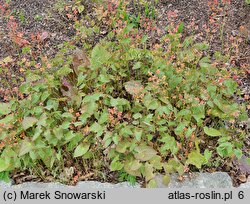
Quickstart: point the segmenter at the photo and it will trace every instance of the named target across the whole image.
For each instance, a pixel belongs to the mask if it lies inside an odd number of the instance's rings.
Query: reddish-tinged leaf
[[[43,33],[42,31],[41,37],[41,41],[43,41],[48,38],[48,34],[49,36],[48,32],[44,31]]]
[[[245,173],[250,174],[250,164],[248,163],[248,159],[247,157],[243,155],[241,159],[239,161],[235,161],[238,166],[240,171],[243,173]]]

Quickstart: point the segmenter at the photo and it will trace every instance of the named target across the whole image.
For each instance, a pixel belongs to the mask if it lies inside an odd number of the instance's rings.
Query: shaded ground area
[[[11,57],[12,60],[8,67],[5,68],[9,70],[4,72],[0,76],[0,100],[4,100],[4,96],[10,92],[12,88],[16,87],[24,80],[23,76],[23,72],[26,72],[25,67],[18,66],[17,60],[19,62],[22,55],[23,59],[27,58],[39,62],[42,55],[51,58],[58,50],[58,45],[66,41],[69,41],[74,34],[74,29],[72,28],[72,24],[59,10],[65,6],[63,5],[71,1],[65,1],[51,0],[53,1],[46,0],[42,1],[38,0],[24,0],[11,1],[6,5],[4,0],[0,0],[0,48],[0,59]],[[19,48],[23,48],[31,45],[31,51],[25,55],[21,54],[23,50]],[[6,88],[9,89],[6,94]]]
[[[184,30],[185,34],[196,34],[198,39],[203,40],[208,40],[211,46],[211,52],[215,52],[216,50],[223,51],[227,51],[226,49],[228,45],[234,46],[231,41],[237,37],[242,39],[239,42],[239,46],[238,55],[240,56],[235,56],[236,64],[239,65],[242,63],[250,63],[250,49],[249,45],[250,41],[250,7],[246,5],[244,0],[240,0],[224,1],[229,3],[219,3],[217,4],[213,2],[222,2],[220,1],[198,0],[192,0],[188,1],[182,0],[173,0],[171,1],[161,1],[161,4],[159,6],[158,11],[160,15],[158,20],[159,24],[165,25],[168,24],[166,16],[171,18],[180,22],[183,21],[188,29]]]
[[[192,0],[188,1],[182,0],[173,0],[171,1],[162,1],[158,7],[158,11],[159,15],[157,21],[159,25],[163,27],[169,24],[168,19],[172,19],[176,22],[184,22],[186,26],[184,30],[184,35],[196,35],[197,41],[208,41],[211,47],[210,54],[213,54],[217,51],[230,55],[229,68],[235,66],[239,67],[245,73],[241,75],[239,85],[242,91],[242,95],[250,95],[250,74],[249,70],[250,66],[250,6],[246,5],[245,0],[230,0],[220,1],[198,0]],[[220,2],[228,2],[224,4]],[[218,4],[214,3],[218,1]]]
[[[54,54],[57,49],[57,45],[65,41],[69,41],[70,37],[74,35],[74,31],[68,19],[62,14],[55,9],[60,8],[65,4],[59,2],[58,0],[42,0],[44,1],[36,0],[14,0],[16,1],[11,1],[8,7],[9,11],[9,16],[14,16],[18,25],[18,32],[23,33],[23,38],[27,39],[30,42],[32,39],[32,35],[41,35],[43,34],[42,38],[47,39],[42,48],[43,53],[49,56]],[[8,18],[1,17],[0,23],[1,35],[0,44],[1,48],[0,53],[1,58],[6,57],[10,55],[15,55],[15,49],[8,34],[12,30],[8,25]],[[3,5],[4,0],[0,0],[0,5]]]
[[[242,92],[242,98],[236,99],[240,102],[249,101],[250,88],[250,6],[246,5],[244,0],[224,0],[224,5],[221,1],[201,0],[177,0],[165,1],[161,0],[156,6],[158,15],[156,17],[158,31],[150,33],[150,46],[155,45],[166,32],[166,26],[177,25],[181,22],[185,22],[185,28],[182,36],[195,35],[197,41],[207,41],[211,46],[209,54],[214,54],[217,50],[229,56],[227,63],[228,69],[237,66],[241,71],[241,75],[237,79]],[[11,55],[12,60],[8,68],[9,72],[0,73],[0,101],[7,101],[6,95],[10,94],[23,80],[21,67],[16,65],[21,50],[16,47],[14,43],[24,43],[24,45],[35,45],[32,49],[31,56],[39,62],[39,55],[41,54],[51,58],[58,50],[57,46],[63,42],[72,40],[71,37],[75,35],[75,31],[73,27],[73,21],[66,17],[65,4],[69,4],[74,1],[44,0],[20,0],[10,1],[10,4],[4,7],[5,0],[0,0],[1,9],[0,12],[0,60]],[[228,168],[226,165],[217,170],[230,172],[235,185],[246,181],[246,177],[250,174],[249,170],[245,168],[244,158],[241,162],[235,162],[233,167]],[[14,172],[14,179],[17,183],[21,183],[25,181],[35,180],[40,179],[28,176],[29,172]],[[249,153],[249,139],[244,151]],[[112,181],[115,176],[111,175],[108,180]],[[16,22],[17,26],[16,30],[12,29]],[[15,21],[11,21],[11,16],[14,16]],[[49,180],[49,174],[44,176]],[[129,12],[133,12],[132,5]],[[11,35],[16,32],[16,36]],[[104,35],[100,34],[99,37]]]

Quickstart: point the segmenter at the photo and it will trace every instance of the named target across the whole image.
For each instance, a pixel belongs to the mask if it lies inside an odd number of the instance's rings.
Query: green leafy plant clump
[[[241,150],[246,136],[243,130],[237,127],[237,122],[247,118],[244,104],[240,105],[234,102],[232,95],[238,93],[237,83],[228,76],[227,70],[220,69],[204,52],[210,47],[205,43],[193,43],[192,37],[181,39],[182,23],[176,33],[168,34],[162,38],[162,42],[153,49],[146,49],[147,38],[144,36],[135,40],[130,36],[133,32],[133,25],[128,23],[120,33],[111,32],[102,40],[86,53],[78,49],[77,54],[68,55],[66,50],[73,50],[77,48],[66,43],[56,57],[50,61],[50,67],[43,72],[34,70],[27,73],[26,82],[19,88],[24,99],[14,99],[7,103],[0,103],[0,173],[10,172],[16,169],[30,169],[34,171],[39,166],[46,166],[56,178],[67,166],[66,158],[76,162],[82,165],[93,162],[92,166],[101,169],[105,167],[111,171],[120,172],[122,178],[128,178],[132,181],[139,177],[144,179],[149,187],[155,186],[154,176],[158,173],[165,174],[164,180],[167,185],[169,181],[169,174],[176,172],[182,175],[191,169],[195,171],[205,166],[215,166],[224,159],[236,157],[240,158],[242,154]],[[100,161],[96,167],[95,161]]]

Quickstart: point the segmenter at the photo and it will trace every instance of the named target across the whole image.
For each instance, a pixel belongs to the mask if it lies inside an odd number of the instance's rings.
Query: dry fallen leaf
[[[242,174],[244,175],[239,175],[239,180],[243,183],[245,183],[247,180],[246,175]]]
[[[90,66],[90,62],[86,53],[84,50],[80,50],[79,48],[76,48],[75,52],[74,50],[73,61],[73,67],[74,71],[78,76],[79,72],[78,67],[81,66],[85,67],[89,67]]]
[[[131,81],[126,82],[125,84],[125,88],[128,93],[134,96],[137,95],[138,95],[142,92],[144,88],[140,82],[131,80]]]
[[[48,38],[49,35],[48,32],[44,31],[43,33],[42,31],[41,37],[41,41],[43,41]]]

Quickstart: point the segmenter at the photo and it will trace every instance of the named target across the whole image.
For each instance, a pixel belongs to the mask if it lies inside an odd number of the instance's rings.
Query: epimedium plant
[[[82,163],[93,160],[103,158],[103,162],[99,166],[107,166],[112,171],[118,171],[123,179],[127,179],[134,183],[136,177],[143,177],[149,187],[153,187],[157,184],[154,179],[156,173],[164,173],[164,183],[168,184],[170,180],[169,174],[176,172],[181,175],[190,170],[201,169],[204,165],[212,166],[224,159],[243,156],[241,150],[246,136],[245,132],[237,127],[237,122],[247,118],[244,104],[236,104],[231,96],[238,93],[237,83],[230,78],[227,70],[220,69],[205,52],[210,47],[205,43],[193,43],[192,37],[188,37],[183,40],[180,35],[185,25],[180,24],[176,32],[171,32],[163,37],[161,43],[151,50],[147,49],[147,36],[136,36],[137,30],[133,22],[126,21],[119,29],[111,31],[106,38],[101,39],[94,47],[85,52],[67,43],[62,47],[60,52],[48,64],[44,63],[45,72],[34,70],[27,72],[26,81],[19,89],[24,99],[14,99],[7,103],[0,103],[0,172],[4,176],[15,169],[35,168],[39,165],[44,165],[51,171],[57,171],[58,175],[65,170],[65,159],[80,158]],[[76,50],[73,54],[69,54],[68,50]]]

